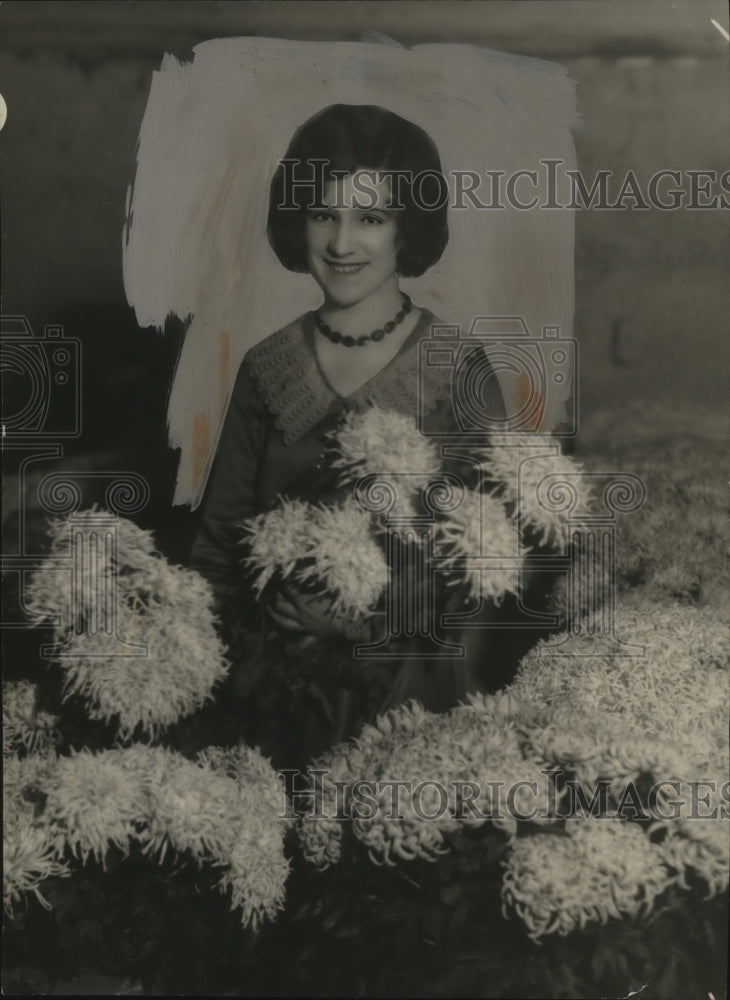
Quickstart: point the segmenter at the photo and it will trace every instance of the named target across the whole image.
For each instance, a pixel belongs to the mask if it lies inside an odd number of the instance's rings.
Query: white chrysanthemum
[[[163,858],[171,847],[174,852],[188,852],[199,862],[210,856],[221,864],[230,851],[236,826],[240,818],[236,785],[231,779],[193,763],[181,761],[168,771],[164,782],[156,789],[152,814],[143,836],[148,849]]]
[[[25,680],[14,682],[4,682],[2,688],[3,712],[3,758],[21,749],[30,753],[43,752],[57,744],[58,736],[55,728],[58,718],[49,713],[37,711],[37,691],[35,685]]]
[[[140,810],[147,820],[154,810],[154,803],[159,789],[167,783],[171,774],[178,769],[188,766],[189,762],[180,754],[165,747],[155,746],[144,743],[136,743],[114,750],[120,767],[132,778],[136,785],[141,804]]]
[[[309,812],[302,817],[298,830],[304,856],[310,863],[322,870],[340,860],[342,848],[343,818],[338,816],[338,807],[349,810],[347,790],[356,782],[373,776],[378,758],[387,759],[388,748],[396,745],[403,735],[419,727],[426,717],[426,712],[418,702],[408,701],[377,718],[375,724],[366,724],[356,739],[337,745],[311,763],[310,770],[325,772],[312,787],[315,793],[309,801]],[[337,791],[337,782],[343,783],[346,793],[344,798]]]
[[[149,819],[140,837],[147,851],[163,859],[169,850],[190,853],[199,863],[205,861],[224,869],[219,885],[223,891],[230,891],[232,908],[241,908],[243,923],[257,926],[262,917],[272,917],[282,905],[289,865],[284,855],[284,835],[288,824],[284,816],[285,799],[277,776],[271,767],[256,751],[240,747],[218,753],[215,747],[203,752],[198,763],[187,761],[175,754],[169,754],[165,781],[155,780]]]
[[[728,823],[720,819],[703,819],[689,815],[698,793],[691,790],[698,780],[719,790],[725,785],[728,767],[727,721],[730,711],[728,684],[728,637],[725,622],[715,609],[657,605],[642,600],[633,605],[622,601],[617,609],[616,634],[623,642],[646,648],[644,655],[622,656],[626,649],[609,638],[585,630],[572,640],[567,656],[551,655],[552,643],[541,643],[522,662],[510,692],[515,702],[517,720],[531,749],[549,767],[565,770],[581,786],[588,802],[600,783],[607,785],[609,810],[623,804],[625,794],[650,785],[656,790],[656,802],[643,799],[655,820],[651,829],[663,828],[662,855],[683,885],[691,869],[707,882],[710,893],[722,891],[728,880]],[[718,816],[724,813],[719,791],[715,794]]]
[[[111,844],[126,853],[132,840],[139,841],[146,852],[162,861],[168,852],[189,852],[196,861],[224,869],[220,887],[231,893],[232,907],[241,908],[243,922],[255,926],[263,917],[272,916],[282,905],[289,865],[284,855],[284,836],[288,823],[284,815],[285,799],[279,777],[257,751],[242,746],[219,753],[212,749],[197,764],[168,749],[139,744],[94,754],[85,749],[68,757],[9,758],[4,769],[4,837],[10,865],[5,892],[6,907],[14,904],[23,892],[36,891],[44,878],[68,871],[61,861],[66,849],[84,862],[91,856],[102,862]],[[216,761],[222,769],[217,771],[204,761]]]
[[[304,817],[297,829],[304,859],[317,868],[323,870],[340,861],[342,850],[342,821],[328,817]]]
[[[591,498],[588,478],[580,465],[568,456],[561,454],[559,442],[550,435],[530,433],[491,435],[480,464],[496,482],[496,489],[506,502],[515,505],[515,515],[522,526],[534,530],[543,543],[564,547],[568,541],[568,519],[577,524],[590,510]]]
[[[388,807],[389,790],[385,790],[375,816],[354,823],[354,834],[367,846],[372,859],[391,863],[397,859],[430,858],[448,848],[446,836],[462,826],[480,826],[489,821],[508,835],[515,835],[520,818],[529,817],[537,823],[549,818],[553,797],[549,781],[536,757],[525,754],[518,733],[508,722],[489,719],[469,706],[461,706],[444,715],[428,715],[417,730],[400,739],[388,755],[379,755],[376,772],[379,777],[409,781],[409,789],[401,799],[401,816],[396,818]],[[465,804],[473,798],[469,789],[479,790],[473,807]],[[423,780],[437,784],[423,786]]]
[[[273,576],[278,573],[285,578],[291,575],[297,562],[310,547],[310,525],[314,510],[312,505],[296,500],[281,500],[279,505],[248,520],[242,525],[248,549],[244,562],[256,573],[252,584],[259,595]]]
[[[529,815],[538,823],[549,817],[553,796],[548,778],[536,757],[525,754],[518,733],[505,718],[498,719],[471,705],[459,707],[442,716],[426,712],[416,703],[407,703],[383,715],[374,726],[365,726],[358,740],[339,746],[315,764],[326,771],[323,802],[311,806],[324,812],[325,818],[306,817],[299,828],[306,858],[322,868],[339,859],[341,835],[332,812],[335,781],[345,783],[339,798],[347,816],[353,817],[352,830],[376,864],[391,864],[416,858],[431,860],[449,848],[448,836],[463,826],[478,826],[489,821],[509,835],[515,834],[519,819]],[[364,811],[358,809],[357,783],[364,780],[385,783],[374,789],[363,788],[373,800]],[[469,788],[478,788],[481,796],[473,808],[464,804],[474,798]],[[398,789],[389,782],[407,782]]]
[[[30,579],[26,595],[26,606],[30,615],[38,621],[58,618],[57,636],[80,619],[103,614],[110,595],[116,590],[127,593],[139,587],[155,575],[156,568],[165,562],[156,555],[152,533],[139,528],[133,522],[96,508],[52,521],[49,530],[51,543],[48,557]]]
[[[143,817],[143,804],[140,800],[138,783],[120,764],[118,751],[104,751],[95,754],[85,749],[66,757],[60,757],[49,774],[44,789],[47,796],[43,813],[43,822],[55,829],[73,854],[85,862],[90,855],[103,864],[108,848],[113,845],[126,854],[137,825]]]
[[[689,817],[665,824],[666,838],[659,846],[659,850],[666,863],[677,872],[677,880],[688,889],[687,874],[691,871],[706,883],[708,890],[707,895],[712,896],[727,892],[730,875],[730,821],[719,816],[705,819]]]
[[[230,892],[231,909],[240,909],[242,922],[256,929],[264,918],[273,919],[284,904],[286,881],[291,868],[283,850],[283,826],[276,827],[276,816],[265,817],[250,810],[247,814],[245,826],[241,826],[227,858],[227,865],[219,882],[222,892]]]
[[[272,816],[283,817],[286,811],[286,789],[283,779],[273,768],[270,761],[257,750],[243,743],[229,748],[213,746],[206,748],[197,755],[199,763],[215,772],[219,772],[236,781],[240,788],[256,798],[259,809],[264,810]],[[286,825],[284,818],[280,821]]]
[[[503,908],[514,910],[524,922],[531,937],[536,940],[548,934],[566,935],[591,923],[637,916],[649,912],[656,897],[670,885],[673,879],[659,851],[637,825],[610,819],[589,819],[567,823],[565,836],[544,832],[514,840],[505,867],[502,890]]]
[[[519,566],[514,564],[517,557],[521,557],[519,536],[513,522],[507,517],[503,504],[492,496],[473,490],[465,490],[461,505],[437,522],[434,534],[434,550],[444,569],[457,574],[465,580],[469,594],[476,601],[482,596],[499,604],[507,593],[518,593],[520,579]],[[469,561],[483,557],[501,557],[505,565],[480,567]]]
[[[21,758],[16,755],[9,756],[4,759],[2,780],[3,792],[3,814],[4,836],[10,837],[23,816],[34,825],[44,825],[36,816],[38,806],[43,800],[45,788],[48,782],[48,775],[52,774],[57,759],[54,751],[50,750],[46,752],[30,754]],[[45,823],[45,836],[49,843],[55,843],[53,832]]]
[[[3,818],[3,900],[6,913],[11,916],[14,910],[23,900],[26,893],[32,892],[44,907],[50,908],[40,891],[42,885],[48,878],[69,876],[70,872],[67,865],[58,859],[54,843],[44,825],[36,823],[31,813],[23,810],[11,811],[6,809]]]
[[[366,616],[383,595],[389,583],[390,571],[384,552],[373,536],[371,518],[353,498],[335,506],[313,508],[310,524],[307,551],[303,553],[304,563],[297,568],[296,579],[305,584],[315,584],[332,598],[332,610],[338,614]]]
[[[709,759],[721,760],[727,747],[728,687],[728,636],[726,624],[716,610],[642,603],[635,606],[622,602],[617,606],[615,637],[634,647],[619,646],[613,638],[583,630],[577,637],[561,636],[539,644],[524,657],[510,691],[527,710],[537,713],[536,718],[589,734],[610,724],[623,737],[627,730],[671,741]],[[570,638],[569,655],[551,655],[552,648]],[[643,646],[645,655],[625,656],[624,652],[640,653]]]
[[[224,647],[216,630],[211,612],[197,602],[188,616],[165,604],[155,603],[143,611],[134,611],[124,604],[117,606],[116,634],[83,632],[70,637],[60,664],[64,670],[64,697],[77,696],[85,700],[90,718],[116,723],[121,737],[128,740],[136,731],[152,736],[198,709],[212,698],[215,686],[225,678],[228,670]],[[147,650],[145,655],[131,655],[145,646]]]
[[[509,688],[504,688],[493,694],[478,693],[468,694],[466,703],[473,711],[499,723],[516,720],[520,718],[522,706],[516,694]]]
[[[148,565],[149,557],[157,556],[152,532],[140,528],[132,521],[95,506],[89,509],[52,521],[49,528],[51,543],[49,556],[72,557],[76,554],[75,543],[75,536],[80,535],[87,538],[98,533],[112,533],[116,540],[116,560],[119,565],[125,566],[132,570],[144,571]],[[111,560],[114,550],[111,546],[102,548],[99,553],[100,562]]]
[[[162,607],[179,612],[181,617],[195,620],[212,617],[213,597],[210,585],[196,572],[170,563],[155,551],[151,533],[138,528],[133,522],[96,509],[92,509],[51,524],[51,553],[29,582],[27,607],[36,620],[56,619],[56,638],[63,638],[70,630],[101,631],[110,628],[117,605],[126,605],[129,609],[143,611]]]
[[[384,411],[373,405],[362,411],[349,411],[345,416],[340,427],[332,436],[336,450],[332,465],[339,470],[339,484],[346,485],[369,475],[396,476],[396,488],[413,492],[422,488],[441,472],[438,448],[432,439],[422,434],[414,419],[393,411]]]

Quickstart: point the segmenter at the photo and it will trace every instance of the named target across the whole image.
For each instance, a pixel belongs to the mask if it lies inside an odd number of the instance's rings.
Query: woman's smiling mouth
[[[353,274],[357,273],[367,266],[367,262],[345,264],[332,261],[325,258],[325,262],[329,268],[338,274]]]

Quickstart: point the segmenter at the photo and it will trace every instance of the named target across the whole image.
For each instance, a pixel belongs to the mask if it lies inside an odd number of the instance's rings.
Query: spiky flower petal
[[[563,547],[568,543],[569,525],[577,525],[591,511],[591,496],[588,479],[580,465],[568,456],[561,454],[559,442],[550,435],[531,433],[491,435],[487,447],[482,451],[480,464],[496,482],[496,490],[508,504],[514,505],[515,516],[522,527],[535,531],[542,543]]]
[[[353,498],[335,506],[317,508],[311,523],[310,547],[305,562],[297,571],[296,578],[305,583],[318,582],[328,594],[333,596],[333,612],[364,617],[378,602],[389,584],[390,572],[383,550],[373,536],[373,527],[370,517]]]
[[[297,563],[311,546],[309,529],[313,510],[312,505],[296,500],[283,500],[278,506],[249,519],[242,526],[248,550],[243,562],[254,571],[253,585],[259,596],[273,576],[278,574],[285,579],[291,575]]]
[[[277,507],[252,519],[244,526],[249,536],[249,551],[244,561],[255,571],[255,588],[260,593],[275,573],[316,589],[331,597],[333,613],[364,617],[382,596],[388,584],[390,572],[382,548],[375,539],[373,525],[370,516],[353,497],[332,506],[315,505],[286,500]]]
[[[132,611],[125,605],[119,605],[115,632],[82,633],[71,637],[59,662],[64,670],[64,697],[77,696],[85,701],[90,718],[116,723],[120,737],[127,741],[137,732],[154,736],[162,729],[189,715],[208,701],[228,670],[223,645],[207,608],[197,605],[195,616],[184,618],[175,610],[163,604],[155,604],[144,612]]]
[[[520,838],[513,843],[506,865],[502,893],[505,912],[512,909],[521,917],[534,941],[551,933],[565,935],[583,928],[590,922],[606,922],[611,918],[635,917],[649,912],[656,897],[674,881],[659,851],[637,825],[614,820],[593,819],[567,824],[566,836],[542,833]]]
[[[58,734],[56,729],[57,717],[45,712],[37,711],[37,691],[35,685],[25,680],[13,682],[4,682],[2,688],[3,712],[3,758],[22,750],[31,753],[43,752],[53,747],[58,741]]]
[[[95,754],[85,749],[69,756],[58,758],[52,773],[53,780],[47,782],[44,821],[62,837],[73,855],[85,862],[90,855],[103,864],[108,850],[112,844],[126,854],[136,825],[141,819],[142,804],[137,784],[131,775],[123,769],[115,750]]]
[[[422,434],[414,420],[396,412],[370,405],[362,411],[351,410],[346,413],[340,426],[332,436],[334,454],[331,465],[339,471],[339,481],[342,486],[370,475],[397,477],[398,486],[412,493],[421,489],[441,471],[437,445],[432,439]]]
[[[521,552],[519,537],[514,523],[507,517],[503,504],[491,495],[467,489],[459,506],[437,522],[434,534],[434,550],[443,568],[464,579],[469,597],[478,601],[482,596],[498,604],[507,593],[517,593],[519,589]],[[476,562],[481,557],[489,557],[497,562],[483,566]]]
[[[58,860],[54,844],[44,827],[35,823],[32,817],[23,811],[12,816],[5,814],[3,822],[3,900],[6,913],[11,917],[27,893],[33,893],[42,905],[49,907],[41,892],[41,886],[48,879],[54,877],[64,877],[70,874],[68,866]]]

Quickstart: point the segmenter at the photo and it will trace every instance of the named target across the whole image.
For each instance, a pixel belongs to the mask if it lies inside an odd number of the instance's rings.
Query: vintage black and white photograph
[[[500,998],[718,1000],[726,996],[730,848],[727,395],[730,180],[730,32],[726,5],[710,0],[8,0],[0,4],[0,161],[2,165],[3,603],[3,993],[7,995]]]

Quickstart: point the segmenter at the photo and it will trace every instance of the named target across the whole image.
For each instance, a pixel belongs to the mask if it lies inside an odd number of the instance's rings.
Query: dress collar
[[[415,327],[393,359],[370,380],[350,395],[344,397],[335,392],[323,376],[315,354],[313,313],[308,313],[268,337],[248,352],[246,361],[267,407],[275,417],[275,425],[283,434],[286,445],[295,442],[320,422],[335,404],[345,402],[361,405],[371,402],[383,409],[396,411],[415,418],[420,413],[430,412],[451,390],[452,373],[449,367],[420,366],[420,342],[429,338],[431,325],[438,322],[431,312],[424,309]]]

